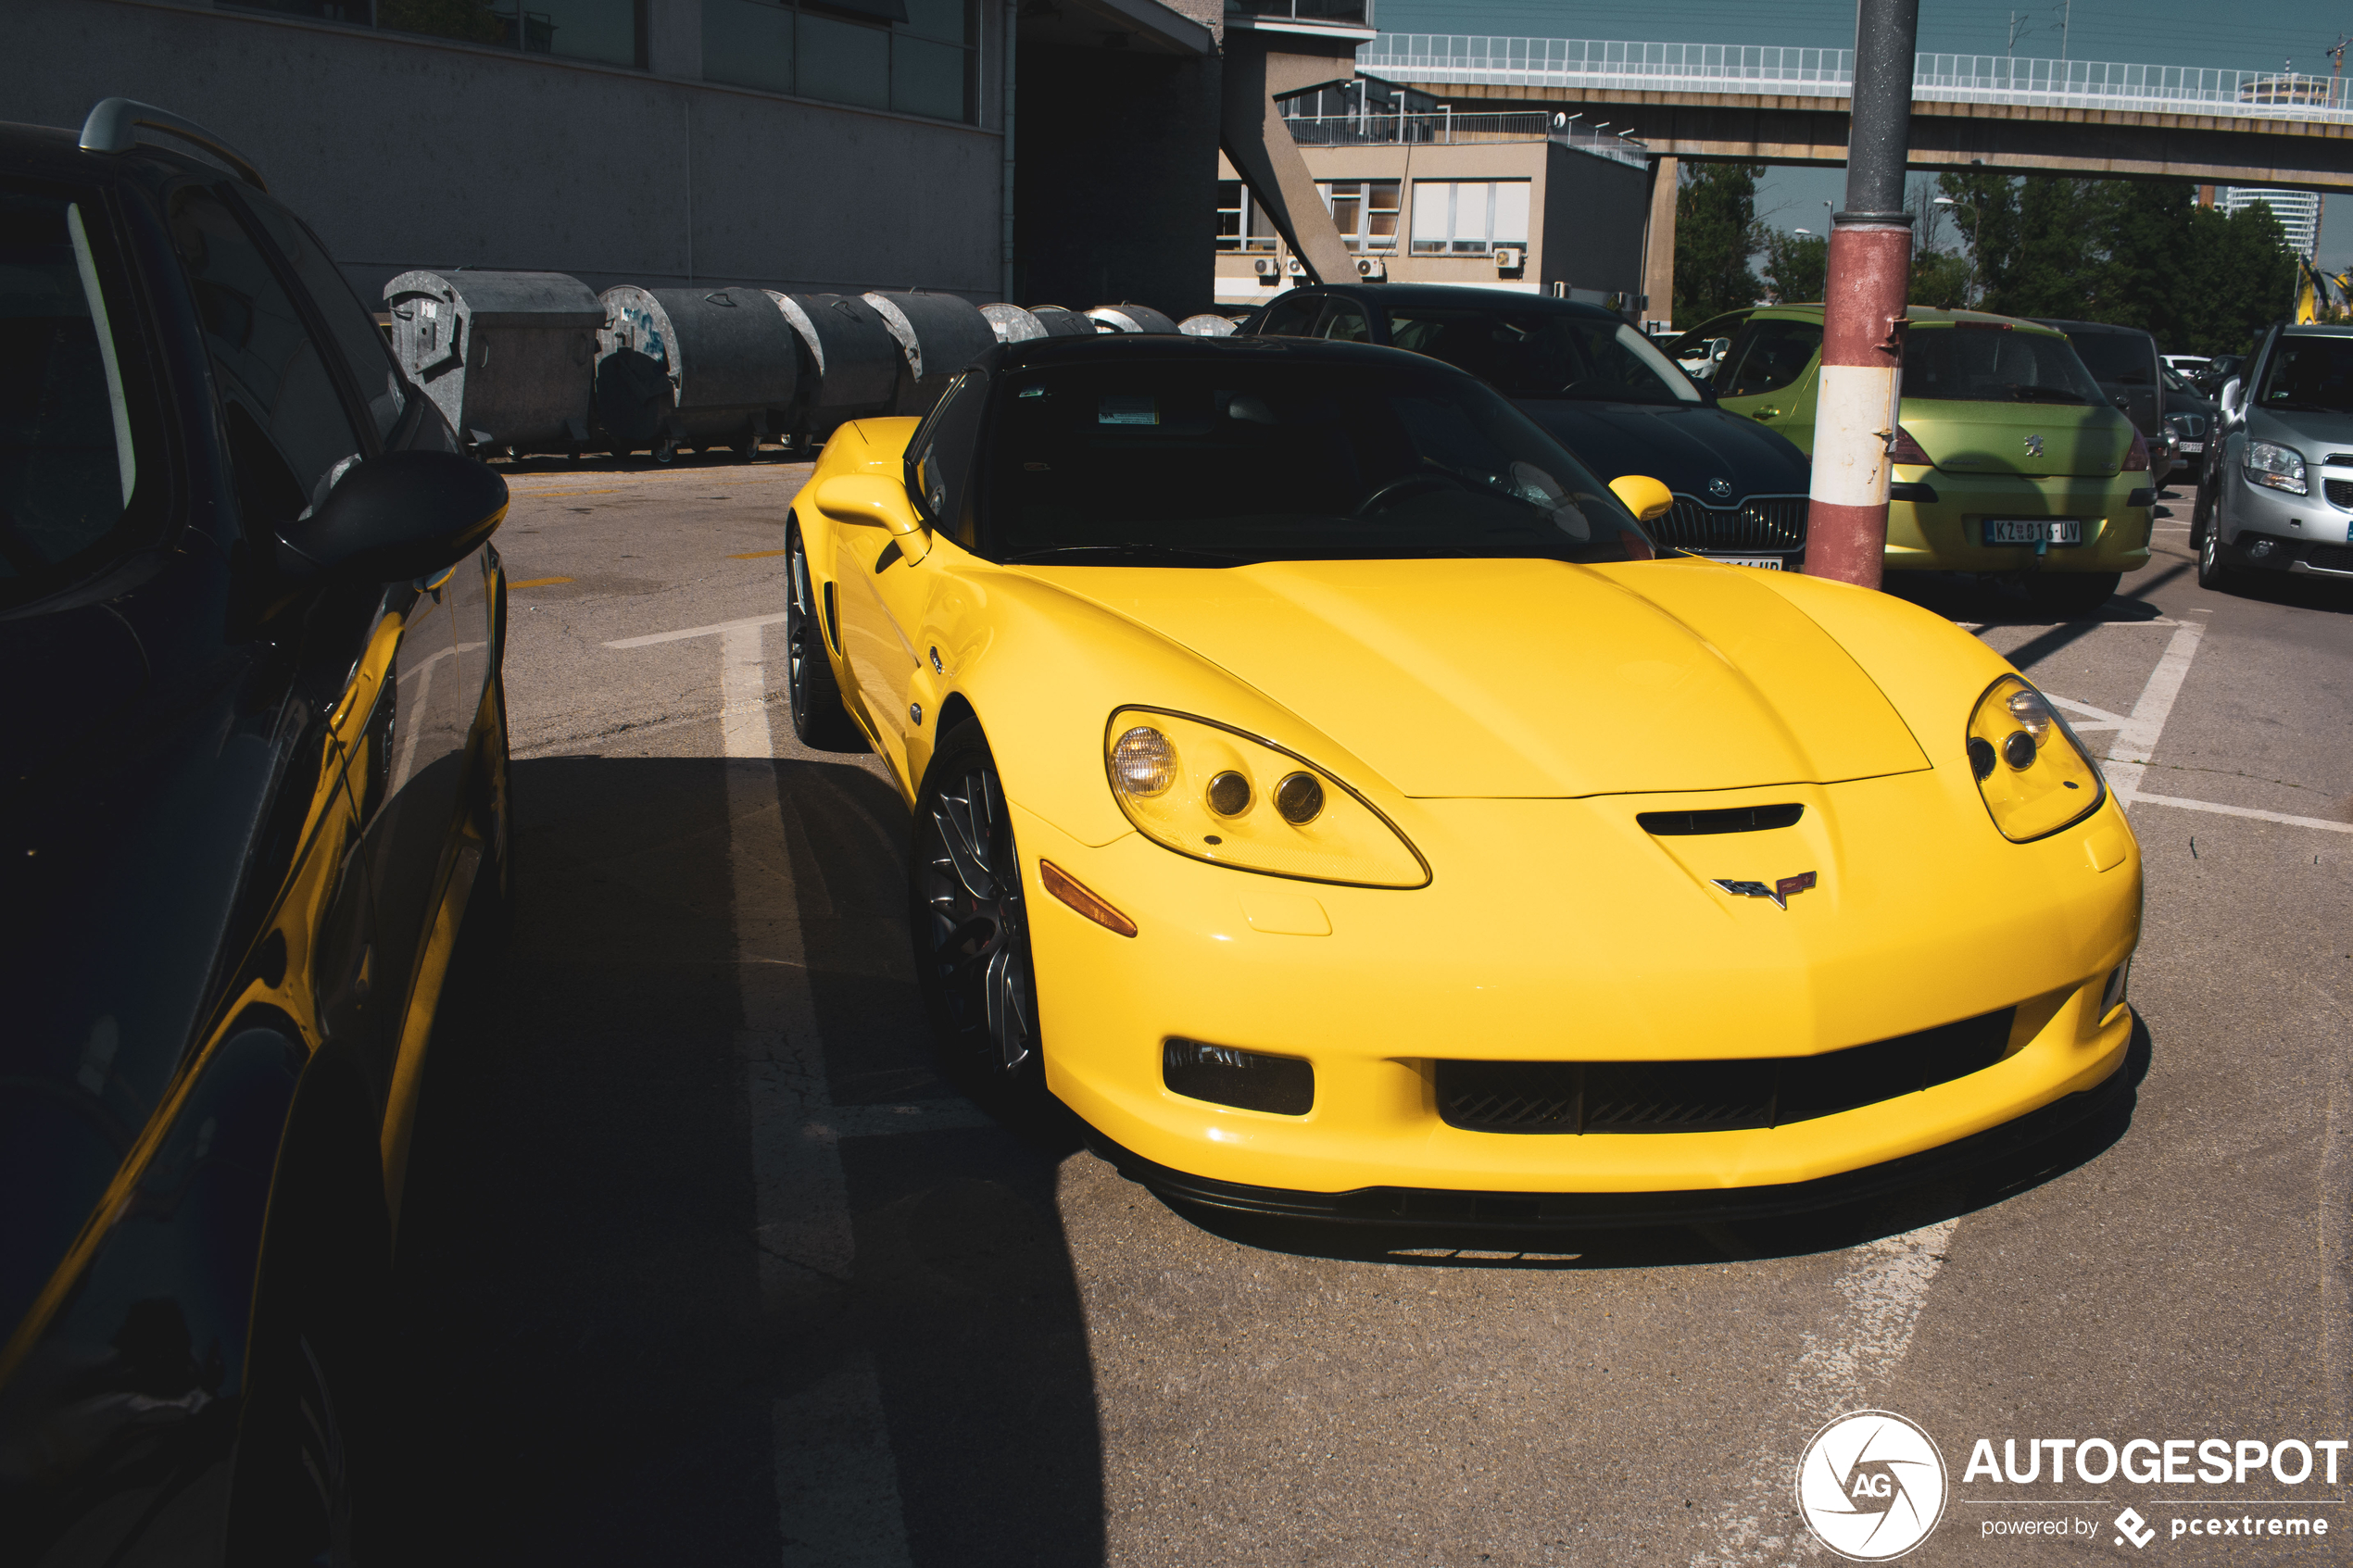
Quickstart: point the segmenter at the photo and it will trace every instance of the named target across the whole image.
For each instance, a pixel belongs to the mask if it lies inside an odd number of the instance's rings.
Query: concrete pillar
[[[1678,189],[1680,182],[1680,158],[1662,155],[1654,160],[1653,183],[1645,236],[1642,288],[1647,299],[1643,320],[1672,323]]]
[[[1220,129],[1222,149],[1290,249],[1319,282],[1339,282],[1355,279],[1355,264],[1316,190],[1315,182],[1274,101],[1274,94],[1353,73],[1353,56],[1301,56],[1269,50],[1260,34],[1228,30],[1225,35]]]

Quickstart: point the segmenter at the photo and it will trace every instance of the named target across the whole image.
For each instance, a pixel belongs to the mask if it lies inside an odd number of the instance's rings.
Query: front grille
[[[2338,479],[2325,479],[2323,483],[2323,489],[2327,498],[2331,503],[2342,508],[2353,508],[2353,481]]]
[[[2307,564],[2313,569],[2331,571],[2353,572],[2353,546],[2324,545],[2313,546],[2307,558]]]
[[[2323,460],[2324,466],[2353,466],[2353,453],[2329,453]]]
[[[1448,1124],[1467,1130],[1500,1133],[1692,1133],[1774,1127],[1816,1119],[1945,1084],[1993,1065],[2004,1056],[2016,1009],[2010,1008],[1936,1028],[1818,1056],[1685,1061],[1436,1062],[1439,1113]]]
[[[1739,551],[1793,552],[1805,546],[1809,499],[1806,496],[1753,496],[1730,507],[1710,507],[1689,495],[1676,495],[1669,513],[1650,525],[1661,544],[1671,547],[1710,552]]]

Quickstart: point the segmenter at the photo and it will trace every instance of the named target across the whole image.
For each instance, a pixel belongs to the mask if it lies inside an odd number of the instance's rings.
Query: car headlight
[[[2296,450],[2270,442],[2254,441],[2246,448],[2243,464],[2247,478],[2252,483],[2299,495],[2309,493],[2304,459]]]
[[[1213,863],[1296,879],[1375,887],[1417,888],[1431,881],[1428,864],[1399,830],[1360,795],[1332,775],[1296,755],[1226,724],[1151,709],[1127,708],[1114,713],[1106,736],[1106,767],[1113,794],[1132,824],[1147,837],[1180,854]]]
[[[1967,751],[1971,770],[1995,826],[2007,839],[2021,843],[2044,837],[2088,816],[2105,798],[2104,782],[2087,751],[2044,696],[2017,675],[2005,675],[1980,697],[1968,726]]]

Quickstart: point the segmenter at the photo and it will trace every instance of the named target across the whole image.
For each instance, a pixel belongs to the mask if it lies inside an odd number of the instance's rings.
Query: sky
[[[1920,0],[1919,46],[1923,51],[2060,57],[2064,19],[2066,58],[2323,73],[2333,68],[2327,48],[2353,31],[2353,0],[2307,5],[2260,0],[2217,6],[2212,0],[2074,0],[2071,7],[2051,0]],[[1383,31],[1447,33],[1657,42],[1852,47],[1856,10],[1852,0],[1376,0],[1375,19]],[[1759,182],[1758,217],[1779,228],[1825,232],[1828,202],[1843,200],[1844,169],[1775,168]],[[2353,195],[2328,204],[2318,258],[2332,273],[2353,262]],[[2008,45],[2014,18],[2019,30],[2014,49]]]

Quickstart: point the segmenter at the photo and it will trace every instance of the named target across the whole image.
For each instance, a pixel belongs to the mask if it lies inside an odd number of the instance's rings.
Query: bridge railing
[[[1466,144],[1486,143],[1554,141],[1633,167],[1647,168],[1650,154],[1642,144],[1625,137],[1583,127],[1566,115],[1542,111],[1513,111],[1494,113],[1375,113],[1348,116],[1289,116],[1283,120],[1296,144],[1306,146],[1420,144]]]
[[[1386,33],[1359,49],[1357,65],[1374,75],[1426,86],[1448,83],[1843,97],[1852,90],[1853,53],[1840,49]],[[1922,100],[2353,122],[2353,82],[2308,74],[1923,52],[1916,56],[1914,96]]]

